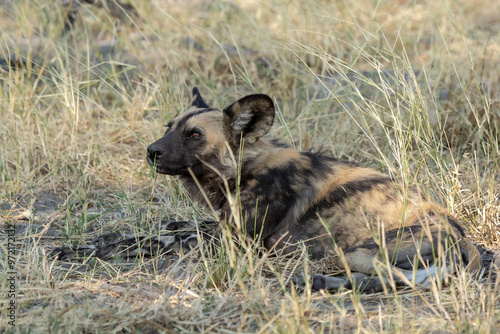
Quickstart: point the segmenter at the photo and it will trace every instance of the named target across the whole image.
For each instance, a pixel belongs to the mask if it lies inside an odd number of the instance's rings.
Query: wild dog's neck
[[[181,179],[191,199],[209,208],[219,209],[222,208],[227,200],[225,194],[225,184],[219,176],[207,177],[202,176],[194,178],[190,176],[180,176]],[[234,183],[234,178],[227,180],[227,183],[231,188]]]
[[[292,155],[300,155],[298,150],[261,139],[257,142],[244,148],[243,153],[234,152],[234,160],[241,161],[241,169],[234,165],[233,158],[227,158],[225,163],[217,161],[213,166],[205,166],[204,171],[201,175],[196,175],[196,180],[189,176],[181,176],[184,185],[189,194],[190,198],[208,207],[212,206],[213,208],[218,209],[222,208],[227,200],[226,196],[227,190],[234,194],[236,187],[236,176],[238,169],[241,174],[240,179],[245,179],[247,175],[253,173],[261,167],[270,163],[274,163],[278,164],[287,159]],[[208,198],[210,205],[206,203]],[[217,169],[217,173],[212,169]]]

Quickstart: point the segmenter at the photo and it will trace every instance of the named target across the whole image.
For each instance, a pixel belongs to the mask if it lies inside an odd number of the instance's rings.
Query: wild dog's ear
[[[198,108],[210,108],[205,102],[202,98],[200,93],[197,87],[193,87],[192,93],[193,97],[193,101],[191,105]]]
[[[247,96],[235,102],[223,110],[223,124],[226,137],[230,143],[236,146],[240,144],[240,139],[244,138],[246,144],[253,144],[261,137],[268,133],[273,123],[275,115],[275,111],[273,101],[269,96],[261,94],[257,94]]]

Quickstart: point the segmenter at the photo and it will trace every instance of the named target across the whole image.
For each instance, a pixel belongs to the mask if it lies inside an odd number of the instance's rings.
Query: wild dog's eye
[[[201,134],[199,132],[193,131],[192,131],[189,136],[191,138],[197,138],[201,137]]]
[[[202,137],[203,133],[204,133],[202,129],[198,127],[193,127],[195,128],[187,129],[186,128],[185,137],[189,139],[197,139],[201,137]]]

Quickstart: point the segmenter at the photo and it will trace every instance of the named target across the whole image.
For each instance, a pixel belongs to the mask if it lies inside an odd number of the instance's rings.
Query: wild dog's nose
[[[164,151],[160,148],[154,145],[150,145],[147,149],[147,156],[150,162],[153,162],[157,160],[163,155]]]

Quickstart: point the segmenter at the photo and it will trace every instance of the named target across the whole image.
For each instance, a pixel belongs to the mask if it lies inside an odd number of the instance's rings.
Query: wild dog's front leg
[[[134,234],[122,235],[115,233],[106,234],[100,236],[94,240],[87,246],[81,245],[73,247],[62,247],[56,248],[51,252],[51,256],[58,256],[60,260],[67,259],[73,259],[81,257],[95,257],[106,260],[116,256],[128,258],[140,255],[149,257],[167,253],[176,253],[182,250],[188,251],[197,246],[199,236],[204,240],[212,239],[214,226],[218,222],[204,221],[199,223],[192,221],[170,221],[162,223],[158,235],[146,236],[139,236]]]
[[[82,257],[95,257],[105,260],[110,259],[116,256],[124,258],[136,257],[138,254],[149,257],[162,254],[177,252],[181,250],[190,250],[198,244],[197,236],[187,235],[189,236],[178,236],[172,235],[147,237],[139,236],[133,235],[125,235],[123,239],[115,242],[98,245],[91,244],[87,246],[83,245],[79,245],[74,247],[61,247],[53,249],[51,256],[56,256],[61,260],[75,259]]]

